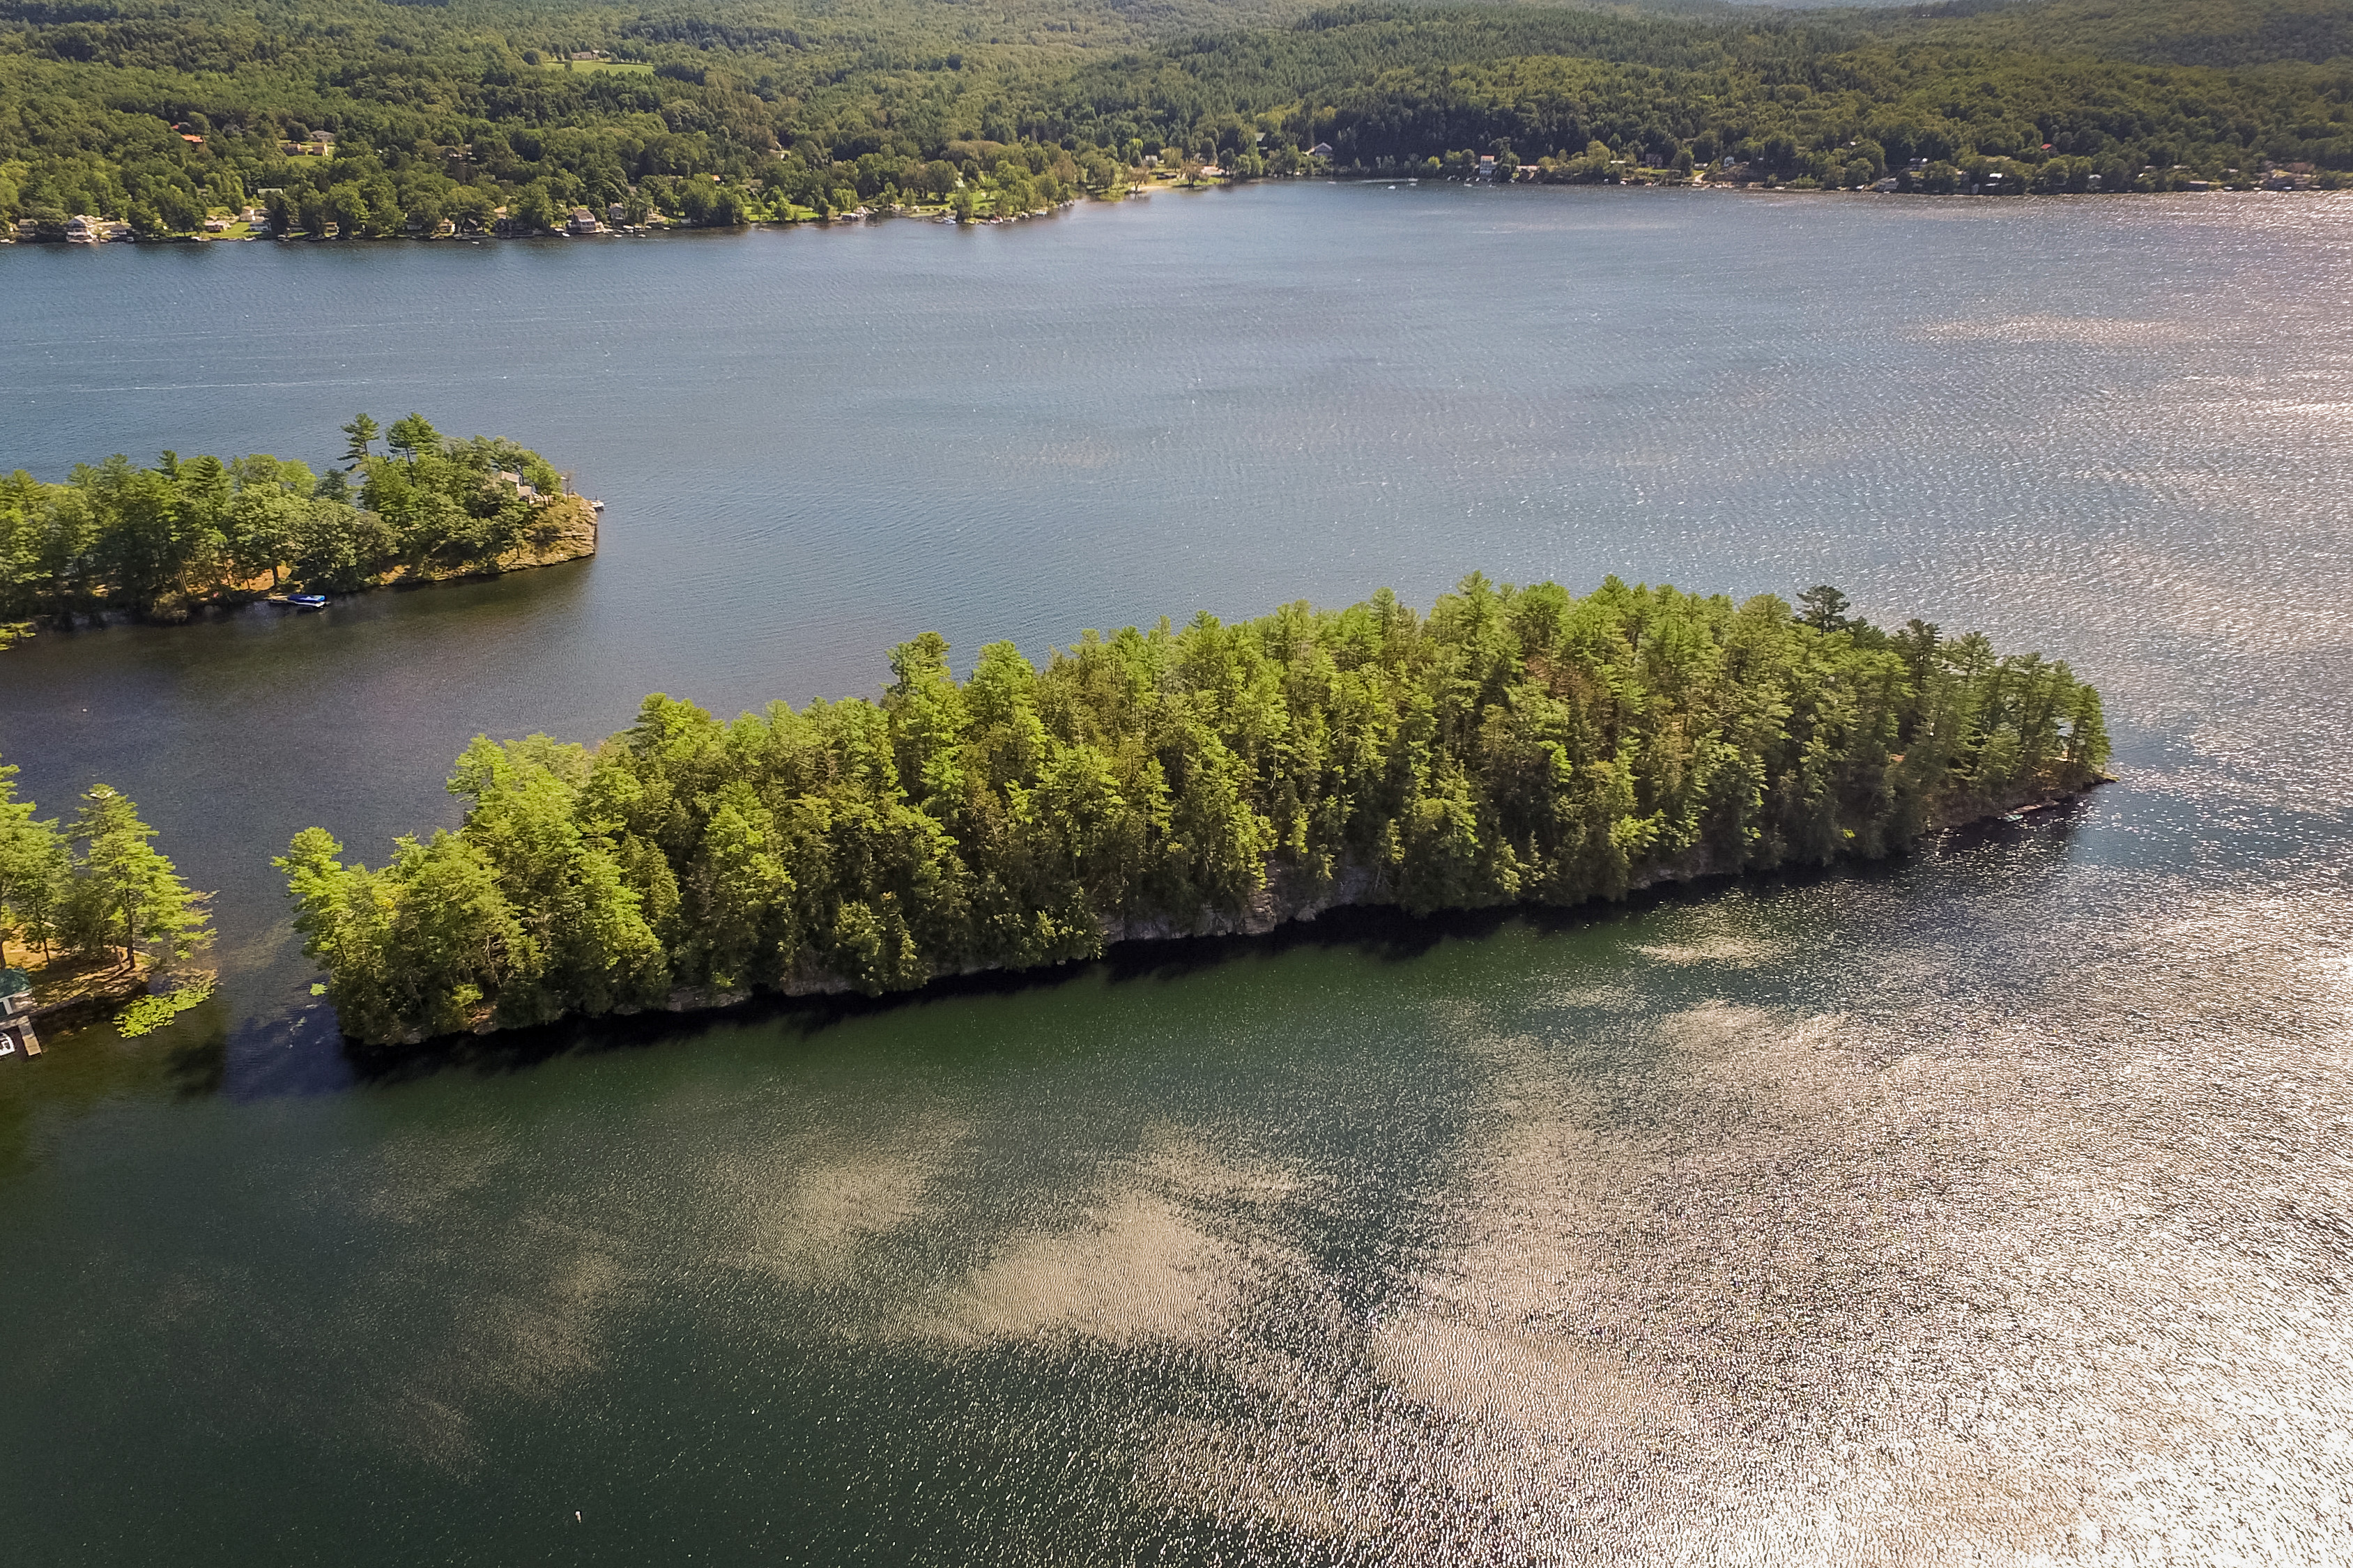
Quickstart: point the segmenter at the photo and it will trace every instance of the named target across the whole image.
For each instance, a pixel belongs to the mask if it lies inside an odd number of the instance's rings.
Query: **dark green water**
[[[1259,191],[964,236],[921,226],[660,244],[0,252],[1,457],[45,474],[116,447],[323,452],[353,405],[512,433],[553,451],[610,503],[605,553],[585,568],[339,606],[326,616],[45,637],[0,659],[0,751],[47,802],[105,777],[146,804],[184,867],[221,893],[225,998],[145,1042],[93,1031],[0,1072],[0,1517],[9,1562],[2338,1561],[2353,1549],[2346,1268],[2353,1241],[2353,874],[2347,310],[2353,205],[2334,200],[1960,203],[1322,188]],[[1474,564],[1500,576],[1645,577],[1742,593],[1839,580],[1873,614],[1924,614],[2066,656],[2107,690],[2124,779],[2052,822],[1956,839],[1895,868],[1716,889],[1547,921],[1324,924],[1273,942],[1145,952],[1036,984],[385,1061],[346,1052],[312,1012],[261,860],[312,819],[365,845],[447,815],[437,780],[474,730],[601,734],[657,686],[722,707],[871,688],[887,643],[925,626],[1039,650],[1082,626],[1394,586],[1421,600]]]

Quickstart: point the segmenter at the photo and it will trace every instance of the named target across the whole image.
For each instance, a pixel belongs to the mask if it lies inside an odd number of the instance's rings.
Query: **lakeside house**
[[[30,1016],[36,1005],[29,977],[23,970],[0,967],[0,1059],[24,1059],[42,1053]]]
[[[68,219],[64,226],[64,237],[68,243],[94,245],[112,241],[129,241],[135,237],[132,226],[127,221],[104,219],[92,215],[77,215]]]
[[[570,233],[575,236],[587,236],[604,232],[604,227],[592,209],[584,205],[571,209],[567,226]]]
[[[1309,155],[1315,158],[1329,160],[1334,154],[1334,148],[1327,142],[1318,141],[1309,150]]]

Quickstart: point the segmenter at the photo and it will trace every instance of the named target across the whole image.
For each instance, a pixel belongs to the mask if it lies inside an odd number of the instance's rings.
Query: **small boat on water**
[[[326,595],[314,594],[289,594],[269,596],[266,602],[304,612],[321,611],[328,607],[329,601]]]

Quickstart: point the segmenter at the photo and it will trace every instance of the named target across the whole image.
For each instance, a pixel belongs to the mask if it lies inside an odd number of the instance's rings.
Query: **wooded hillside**
[[[50,238],[77,213],[124,220],[146,235],[179,234],[273,193],[277,227],[353,238],[489,226],[501,207],[523,228],[550,226],[575,204],[714,225],[819,213],[1019,178],[1032,205],[1116,186],[1148,158],[1195,157],[1245,177],[1318,167],[1311,149],[1328,142],[1341,169],[1458,171],[1481,156],[1580,164],[1576,178],[1734,161],[1778,180],[1849,185],[1921,159],[2032,187],[2114,193],[2254,180],[2266,163],[2304,166],[2323,184],[2353,170],[2347,0],[2050,0],[2041,5],[1792,13],[1708,6],[1660,11],[1371,5],[1300,14],[1203,4],[1144,7],[1024,0],[990,9],[905,0],[815,8],[785,0],[688,11],[492,0],[423,5],[353,0],[0,0],[0,216]]]

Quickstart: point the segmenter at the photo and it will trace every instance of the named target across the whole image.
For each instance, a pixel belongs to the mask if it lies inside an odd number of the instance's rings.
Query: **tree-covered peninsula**
[[[268,456],[182,458],[168,450],[155,468],[138,468],[122,456],[76,468],[63,483],[44,483],[21,468],[0,479],[0,627],[117,611],[150,619],[179,620],[201,605],[239,603],[285,589],[312,594],[345,593],[396,582],[435,581],[545,564],[594,552],[595,512],[540,455],[504,438],[448,438],[414,413],[383,431],[364,414],[345,428],[344,466],[316,473],[305,464]]]
[[[1892,633],[1851,617],[1835,591],[1735,602],[1609,581],[1582,598],[1551,584],[1501,587],[1474,574],[1422,616],[1388,592],[1336,613],[1293,604],[1255,621],[1083,635],[1036,668],[1009,642],[988,645],[959,682],[935,634],[895,647],[882,698],[774,707],[728,721],[661,694],[595,751],[545,738],[472,742],[448,785],[469,806],[458,830],[401,839],[383,868],[349,863],[328,831],[306,829],[283,858],[301,931],[347,1034],[375,1043],[645,1007],[712,1005],[750,991],[888,993],[956,973],[1085,959],[1118,939],[1261,929],[1341,903],[1388,903],[1414,911],[1610,899],[1657,880],[1891,855],[1933,828],[2096,781],[2108,756],[2099,699],[2064,666],[1915,621]]]

